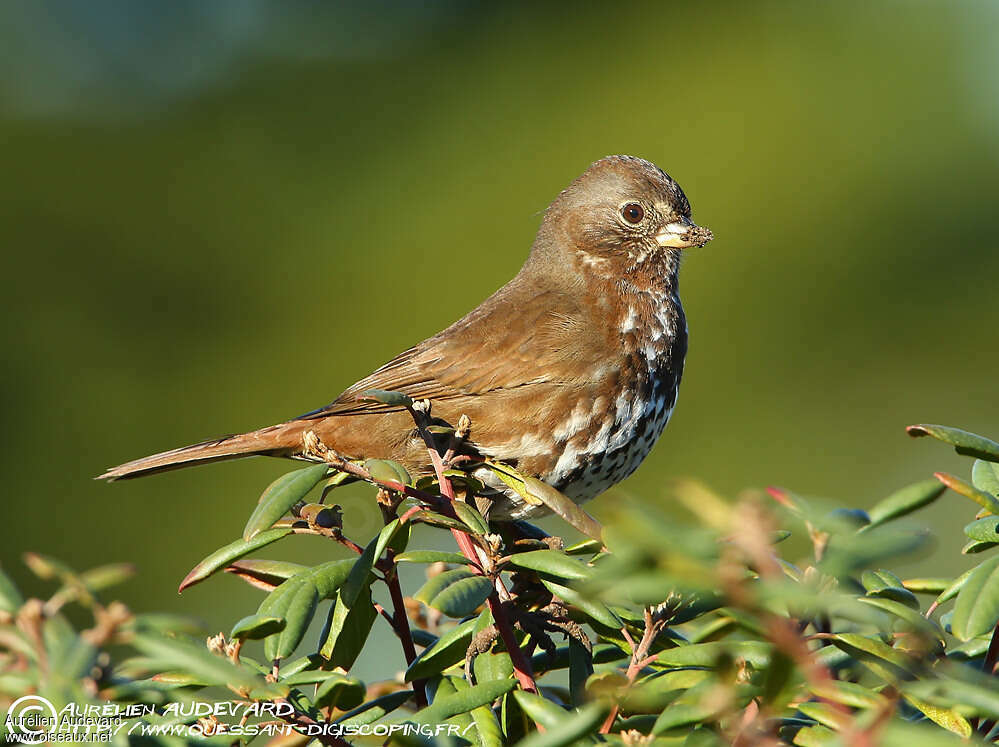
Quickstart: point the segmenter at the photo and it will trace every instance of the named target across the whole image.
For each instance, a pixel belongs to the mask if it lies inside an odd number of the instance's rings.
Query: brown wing
[[[502,289],[465,317],[433,337],[402,353],[345,391],[332,404],[300,417],[308,419],[386,412],[399,409],[378,403],[358,399],[366,390],[377,389],[402,392],[416,399],[429,399],[440,402],[507,389],[546,384],[574,383],[566,365],[570,360],[581,364],[594,357],[592,345],[580,328],[586,325],[583,311],[572,295],[553,291],[531,293],[529,289],[511,285]],[[573,371],[592,370],[589,366],[572,365]]]

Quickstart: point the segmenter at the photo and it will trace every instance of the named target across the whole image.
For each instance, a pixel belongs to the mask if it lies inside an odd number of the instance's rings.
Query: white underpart
[[[621,333],[628,333],[635,329],[637,325],[637,316],[633,307],[629,307],[628,313],[623,322],[620,329]]]
[[[510,458],[520,459],[545,454],[551,450],[550,443],[530,433],[525,432],[520,438],[518,442],[505,444],[501,449],[501,453],[510,455]]]
[[[582,262],[585,266],[596,267],[605,264],[608,260],[604,257],[598,257],[581,250],[577,250],[577,255],[580,256]]]
[[[587,426],[590,421],[591,414],[585,410],[583,401],[580,401],[573,410],[567,421],[552,433],[553,437],[557,440],[562,440],[570,438]]]

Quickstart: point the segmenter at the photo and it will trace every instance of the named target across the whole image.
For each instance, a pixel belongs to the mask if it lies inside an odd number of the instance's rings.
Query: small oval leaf
[[[309,568],[301,564],[288,562],[262,559],[245,559],[233,562],[224,569],[226,573],[233,574],[255,587],[270,592],[288,578]]]
[[[920,424],[906,427],[908,434],[913,437],[930,436],[953,446],[959,454],[972,456],[992,462],[999,462],[999,443],[973,433],[956,428],[940,425]]]
[[[400,554],[395,557],[395,562],[428,563],[432,563],[441,562],[451,564],[466,564],[470,563],[469,559],[460,553],[440,551],[418,551],[408,551]]]
[[[953,634],[961,640],[966,641],[989,632],[996,626],[999,619],[999,556],[995,556],[979,564],[970,574],[958,594],[951,625]]]
[[[327,476],[330,468],[325,464],[318,464],[286,474],[276,480],[265,490],[244,529],[243,539],[248,542],[261,532],[267,530]]]
[[[971,539],[981,542],[989,542],[994,543],[999,542],[999,516],[991,516],[972,522],[964,527],[964,533]]]
[[[231,639],[246,640],[258,640],[283,630],[286,624],[284,619],[280,617],[266,616],[257,614],[244,617],[234,625],[229,636]]]
[[[364,461],[363,466],[377,482],[398,482],[404,485],[411,485],[412,479],[408,471],[400,464],[391,460],[371,458]]]
[[[976,488],[970,484],[952,475],[945,473],[934,473],[937,479],[955,492],[969,498],[980,505],[990,513],[994,515],[999,515],[999,499],[987,493]]]
[[[992,495],[999,497],[999,464],[992,462],[981,460],[976,460],[973,466],[972,473],[972,481],[975,487]]]
[[[463,659],[473,635],[476,619],[471,619],[463,622],[447,631],[432,645],[418,656],[406,671],[405,676],[405,681],[409,682],[420,679],[425,679],[441,672],[459,662]]]
[[[319,594],[315,586],[307,579],[297,576],[284,582],[271,593],[261,604],[257,615],[284,618],[286,625],[281,631],[265,638],[265,655],[269,660],[284,659],[291,655],[298,646],[314,616],[319,600]]]
[[[493,590],[493,583],[484,576],[476,574],[465,568],[459,568],[439,574],[431,579],[414,595],[416,599],[452,617],[464,617],[473,613],[489,596]]]
[[[584,565],[564,552],[555,550],[537,550],[514,554],[508,558],[508,564],[516,567],[530,570],[557,578],[572,580],[583,580],[589,577],[588,567]]]
[[[483,535],[489,533],[489,527],[487,522],[483,516],[473,507],[463,501],[455,500],[452,504],[453,509],[460,520],[471,529],[473,534]]]
[[[870,522],[867,526],[872,528],[915,511],[933,502],[945,492],[946,488],[936,480],[930,479],[915,483],[899,490],[876,504],[869,511]]]
[[[366,688],[363,682],[335,673],[328,677],[318,686],[313,701],[314,705],[320,708],[328,707],[346,711],[356,708],[364,702]]]
[[[248,541],[241,539],[233,542],[217,550],[205,558],[193,568],[180,584],[177,592],[181,592],[187,588],[202,581],[237,559],[290,534],[294,531],[289,527],[282,527],[261,532]]]

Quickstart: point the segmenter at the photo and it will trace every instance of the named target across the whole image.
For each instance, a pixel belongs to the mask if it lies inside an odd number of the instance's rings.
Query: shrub
[[[455,432],[430,429],[425,410],[407,400],[437,467],[435,477],[413,480],[400,465],[382,460],[349,463],[314,439],[308,443],[320,463],[286,474],[265,489],[240,538],[209,555],[184,578],[181,590],[226,570],[265,593],[259,607],[223,633],[197,644],[180,621],[166,616],[134,615],[120,603],[101,604],[101,591],[129,573],[125,566],[107,566],[78,575],[51,558],[26,557],[33,572],[60,585],[48,600],[25,599],[5,576],[0,576],[0,640],[5,664],[0,686],[10,697],[37,692],[59,711],[69,704],[116,704],[118,741],[149,726],[194,724],[180,741],[247,742],[261,723],[280,722],[305,732],[281,737],[281,743],[343,744],[366,731],[403,743],[559,745],[596,740],[627,744],[903,744],[907,747],[999,738],[999,626],[999,444],[954,428],[910,426],[911,436],[932,436],[975,458],[970,482],[944,473],[901,489],[868,510],[832,509],[780,488],[727,503],[695,483],[680,485],[676,496],[697,520],[687,527],[649,507],[623,505],[605,529],[558,493],[502,464],[485,465],[527,500],[545,503],[587,538],[569,546],[529,525],[489,523],[463,496],[482,488],[452,457],[467,421]],[[884,566],[926,546],[930,535],[903,518],[940,498],[947,488],[979,505],[962,552],[978,562],[956,578],[900,578]],[[373,484],[385,527],[362,545],[345,536],[339,508],[324,502],[331,490],[356,479]],[[320,535],[351,549],[353,557],[311,567],[247,556],[295,534]],[[399,648],[379,655],[397,660],[404,677],[367,686],[350,673],[379,616],[399,639]],[[452,532],[460,552],[409,548],[411,529],[419,522]],[[398,570],[404,563],[425,565],[427,582],[410,596],[403,596]],[[235,703],[234,720],[177,706],[195,699]],[[93,626],[76,632],[61,611],[70,603],[91,611]],[[806,559],[793,564],[779,553],[793,535],[805,538]],[[305,636],[326,600],[330,601],[318,641]],[[372,602],[372,586],[386,585],[391,609]],[[263,659],[250,658],[243,645],[262,639]],[[176,744],[178,736],[149,737]],[[143,703],[157,709],[129,713]]]

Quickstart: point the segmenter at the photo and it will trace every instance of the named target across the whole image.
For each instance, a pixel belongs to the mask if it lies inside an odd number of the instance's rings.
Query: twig
[[[665,621],[655,619],[650,609],[646,608],[644,611],[645,627],[641,641],[636,645],[626,627],[622,629],[622,633],[632,648],[631,660],[626,675],[629,686],[633,683],[639,672],[657,657],[648,655],[650,647],[665,625]],[[609,733],[619,712],[619,703],[615,703],[601,727],[599,733],[605,734]]]
[[[417,656],[399,580],[395,559],[396,553],[390,546],[386,551],[386,568],[384,572],[384,580],[389,590],[392,603],[393,611],[390,622],[402,646],[407,665],[411,665]],[[425,680],[419,679],[412,682],[414,694],[417,706],[422,708],[427,706],[425,686]],[[397,517],[397,504],[379,501],[384,523],[388,524]]]
[[[534,679],[531,664],[518,644],[511,624],[500,599],[499,590],[502,586],[502,580],[497,577],[494,581],[494,589],[487,599],[487,603],[498,631],[510,656],[516,678],[524,690],[536,694],[538,689]],[[439,483],[441,493],[449,503],[455,500],[453,487],[450,480],[445,474],[446,467],[445,462],[438,451],[432,435],[428,429],[430,402],[426,400],[410,408],[410,412],[425,443]],[[472,567],[473,572],[485,575],[486,565],[468,534],[452,528],[452,533],[462,553],[475,564]],[[459,420],[459,432],[467,433],[470,427],[467,417],[463,416]],[[455,450],[454,439],[447,453],[448,458],[452,458]]]

